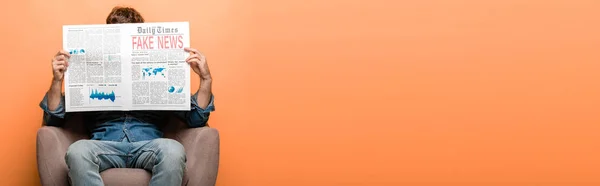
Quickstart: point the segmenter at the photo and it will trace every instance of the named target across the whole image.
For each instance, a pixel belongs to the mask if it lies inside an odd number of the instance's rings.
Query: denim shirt
[[[176,116],[186,122],[189,127],[200,127],[205,126],[209,118],[210,112],[214,111],[214,97],[212,97],[207,107],[203,109],[197,105],[196,95],[191,96],[191,111],[104,111],[82,112],[84,124],[91,134],[91,139],[95,140],[114,141],[128,141],[132,142],[150,140],[163,137],[163,133],[159,130],[168,120],[170,116]],[[71,113],[65,113],[65,98],[63,95],[57,109],[51,111],[48,109],[47,98],[47,93],[39,105],[44,112],[43,117],[45,125],[52,126],[62,127]]]

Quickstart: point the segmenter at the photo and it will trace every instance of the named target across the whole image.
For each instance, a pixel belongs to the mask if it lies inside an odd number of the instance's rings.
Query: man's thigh
[[[145,169],[152,172],[154,166],[161,161],[169,160],[174,159],[174,160],[181,159],[185,160],[185,151],[182,144],[174,140],[165,138],[154,139],[154,140],[138,142],[134,142],[132,151],[130,153],[132,156],[127,163],[128,167]],[[176,163],[173,164],[175,167]]]
[[[126,161],[131,155],[127,154],[131,147],[131,146],[126,143],[108,141],[90,140],[79,140],[69,146],[67,153],[65,158],[69,167],[76,166],[87,166],[90,168],[98,167],[98,171],[101,172],[110,168],[126,168]]]

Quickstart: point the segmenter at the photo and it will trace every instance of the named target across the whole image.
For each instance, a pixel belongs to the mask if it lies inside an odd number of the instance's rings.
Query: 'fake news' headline
[[[184,49],[183,34],[179,33],[177,28],[168,28],[157,26],[159,27],[145,27],[147,28],[139,27],[137,28],[138,34],[153,34],[151,35],[132,35],[132,49],[137,50],[142,50],[165,49]]]

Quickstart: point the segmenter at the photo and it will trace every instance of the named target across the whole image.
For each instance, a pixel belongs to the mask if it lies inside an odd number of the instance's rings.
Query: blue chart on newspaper
[[[63,25],[63,48],[71,54],[69,67],[65,74],[65,107],[67,112],[99,111],[154,110],[190,110],[190,67],[184,60],[190,55],[183,50],[190,45],[189,22],[161,22],[159,23],[83,25]]]
[[[100,101],[105,100],[110,100],[111,102],[115,102],[116,96],[114,90],[110,90],[110,92],[106,91],[98,90],[97,88],[93,89],[90,88],[90,94],[89,96],[90,100],[94,100],[95,99]]]

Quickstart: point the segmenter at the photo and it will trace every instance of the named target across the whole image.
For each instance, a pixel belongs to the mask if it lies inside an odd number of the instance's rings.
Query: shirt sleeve
[[[209,118],[211,111],[212,113],[215,109],[214,104],[214,96],[211,96],[211,99],[207,107],[203,109],[203,108],[199,107],[197,101],[197,93],[193,95],[192,95],[190,99],[191,99],[191,110],[189,111],[177,111],[176,110],[175,115],[186,122],[190,128],[202,127],[205,126]]]
[[[55,126],[60,127],[64,125],[65,119],[65,111],[64,107],[65,99],[64,95],[62,96],[59,104],[57,108],[53,111],[49,110],[48,105],[48,98],[47,92],[43,99],[40,103],[39,106],[42,108],[43,112],[43,119],[44,125],[51,126]]]

